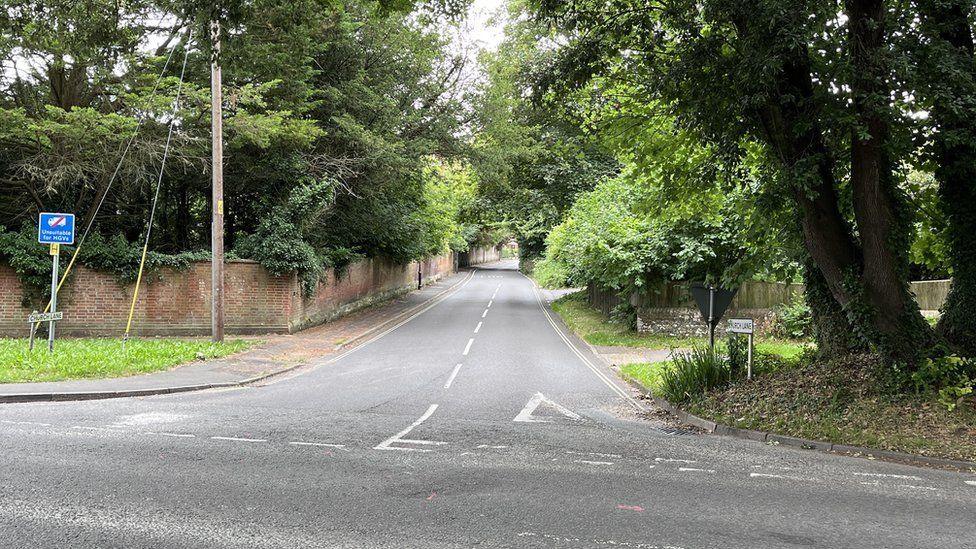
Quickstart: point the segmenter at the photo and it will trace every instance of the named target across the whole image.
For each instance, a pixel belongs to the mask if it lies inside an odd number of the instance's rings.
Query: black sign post
[[[708,326],[709,332],[710,349],[714,352],[715,338],[715,329],[737,293],[737,289],[725,289],[710,284],[698,283],[692,283],[689,289],[702,315]]]

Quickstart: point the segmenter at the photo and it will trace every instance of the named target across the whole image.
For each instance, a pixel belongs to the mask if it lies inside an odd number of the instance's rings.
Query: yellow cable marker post
[[[192,35],[192,31],[187,38],[187,43],[184,48],[184,58],[176,92],[172,107],[172,113],[166,142],[160,165],[159,173],[149,218],[147,225],[146,236],[141,256],[140,264],[129,312],[125,331],[122,341],[123,351],[129,336],[144,269],[153,223],[166,163],[171,143],[179,108],[180,98],[187,64],[189,49],[188,45]]]

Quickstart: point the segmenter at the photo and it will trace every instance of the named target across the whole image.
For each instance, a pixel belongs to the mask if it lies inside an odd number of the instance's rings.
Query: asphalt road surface
[[[505,262],[477,270],[456,291],[392,331],[332,361],[316,364],[259,386],[182,395],[68,403],[0,405],[0,547],[404,547],[731,548],[783,547],[976,548],[976,477],[678,431],[639,417],[639,404],[582,345],[575,349],[530,282]]]

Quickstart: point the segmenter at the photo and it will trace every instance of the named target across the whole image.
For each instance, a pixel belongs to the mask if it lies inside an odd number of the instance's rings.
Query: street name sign
[[[59,321],[63,320],[63,314],[62,310],[57,312],[49,313],[34,313],[29,315],[28,320],[29,323],[39,323],[44,322]]]
[[[65,244],[70,245],[74,243],[75,235],[75,218],[74,214],[59,213],[45,213],[41,212],[39,217],[38,242],[44,244]]]
[[[748,334],[754,333],[754,320],[750,318],[733,318],[729,320],[729,324],[728,331],[733,333]]]

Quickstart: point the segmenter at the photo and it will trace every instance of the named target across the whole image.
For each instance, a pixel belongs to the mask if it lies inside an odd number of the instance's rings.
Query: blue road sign
[[[39,218],[39,223],[38,242],[48,244],[73,244],[75,237],[75,218],[74,214],[57,213],[40,213]]]

